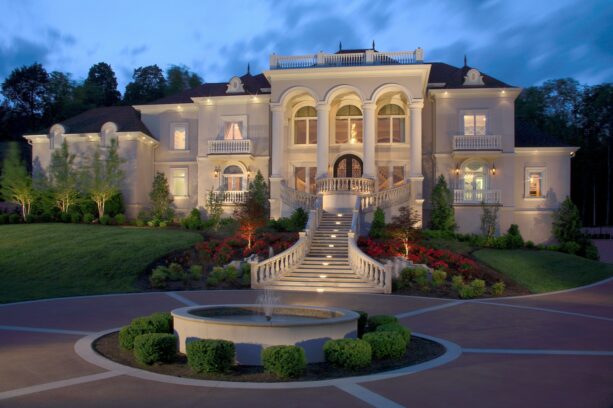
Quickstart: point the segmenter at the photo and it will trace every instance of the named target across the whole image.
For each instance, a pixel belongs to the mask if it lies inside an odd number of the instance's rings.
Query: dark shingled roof
[[[568,145],[554,136],[542,131],[535,126],[521,119],[515,119],[515,147],[568,147]]]
[[[152,137],[152,133],[149,130],[142,122],[140,118],[140,113],[131,106],[114,106],[112,107],[102,107],[92,109],[60,122],[65,129],[67,134],[76,133],[99,133],[103,125],[108,122],[112,122],[116,124],[119,132],[141,132]]]
[[[432,62],[428,83],[445,83],[444,87],[438,87],[434,89],[456,89],[479,88],[509,88],[513,87],[486,74],[480,71],[485,85],[479,85],[465,86],[463,85],[467,72],[472,68],[467,66],[460,68],[445,63],[437,62]]]
[[[228,82],[220,83],[206,83],[191,89],[150,102],[148,105],[163,104],[173,104],[192,103],[191,98],[198,97],[228,96],[239,95],[270,94],[270,84],[264,74],[252,75],[248,73],[240,77],[244,87],[245,92],[239,93],[234,93],[226,94]],[[265,91],[262,91],[262,88],[269,88]]]

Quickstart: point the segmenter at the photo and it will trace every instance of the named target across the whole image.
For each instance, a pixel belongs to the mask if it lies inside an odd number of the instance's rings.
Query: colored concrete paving
[[[75,351],[75,343],[88,334],[124,325],[136,316],[192,304],[254,303],[259,291],[206,291],[112,295],[27,302],[0,306],[0,406],[22,407],[111,406],[120,407],[163,406],[167,407],[210,406],[239,407],[245,406],[286,407],[334,406],[339,407],[381,406],[386,407],[414,406],[537,407],[611,407],[613,401],[613,279],[589,287],[546,295],[473,301],[461,301],[403,296],[284,292],[281,296],[284,303],[341,307],[398,315],[403,323],[414,331],[454,342],[463,349],[460,357],[443,365],[412,374],[366,382],[349,381],[340,385],[297,388],[288,383],[286,389],[244,389],[202,386],[178,385],[135,377],[128,373],[110,370],[86,362]]]

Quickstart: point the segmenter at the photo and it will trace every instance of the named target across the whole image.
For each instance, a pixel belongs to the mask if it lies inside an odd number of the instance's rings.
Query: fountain
[[[324,361],[323,344],[330,339],[353,338],[357,337],[357,320],[359,316],[356,312],[344,309],[279,304],[279,298],[271,291],[266,291],[257,298],[257,304],[238,304],[183,307],[172,311],[174,330],[178,338],[180,352],[186,353],[186,343],[198,339],[220,339],[232,341],[235,345],[237,363],[245,365],[261,365],[261,351],[265,348],[276,345],[296,345],[304,348],[308,363]]]

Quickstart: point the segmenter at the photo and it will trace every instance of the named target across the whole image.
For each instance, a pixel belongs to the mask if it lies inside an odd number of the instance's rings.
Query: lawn
[[[598,262],[579,257],[558,252],[529,250],[507,250],[483,249],[472,253],[475,258],[497,270],[519,284],[525,287],[533,293],[540,293],[566,289],[589,284],[613,276],[613,265]]]
[[[0,226],[0,303],[42,298],[135,291],[135,281],[148,265],[156,259],[172,251],[189,247],[202,238],[198,233],[175,230],[89,225],[57,224],[34,224],[30,225],[8,225]]]

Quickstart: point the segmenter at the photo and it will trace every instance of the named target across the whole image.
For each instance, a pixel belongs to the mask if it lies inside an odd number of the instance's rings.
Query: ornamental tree
[[[162,220],[168,220],[172,218],[174,214],[173,207],[172,209],[173,198],[170,193],[168,182],[164,174],[160,172],[157,172],[154,178],[149,196],[151,203],[152,217]]]
[[[457,227],[455,223],[453,203],[453,197],[451,191],[448,187],[445,177],[441,174],[438,179],[436,184],[433,189],[431,197],[432,207],[430,226],[433,229],[452,233]]]
[[[495,235],[498,221],[498,217],[499,205],[495,204],[487,204],[483,201],[481,204],[482,209],[481,222],[481,230],[484,236],[488,238],[492,238]]]
[[[404,247],[406,257],[408,257],[411,247],[411,243],[415,241],[419,234],[418,226],[420,225],[421,218],[418,212],[412,208],[403,206],[399,208],[399,214],[393,217],[389,228],[389,232],[392,237],[401,241]]]
[[[223,213],[223,194],[215,194],[212,187],[208,194],[206,204],[208,219],[212,221],[212,226],[213,230],[217,231],[219,226],[220,221]]]
[[[552,224],[553,234],[560,243],[571,242],[578,242],[582,236],[581,229],[581,219],[578,209],[568,196],[560,206],[558,210],[555,211]]]
[[[3,162],[2,171],[0,178],[0,194],[4,200],[12,202],[20,205],[22,212],[22,216],[25,222],[30,213],[32,203],[36,196],[36,192],[33,187],[32,178],[28,172],[25,165],[21,159],[19,149],[16,142],[9,143],[5,158]]]
[[[246,240],[248,249],[250,249],[253,243],[257,229],[265,225],[268,217],[268,188],[260,171],[258,171],[253,182],[250,183],[245,201],[236,209],[234,214],[240,225],[238,232],[241,237]]]
[[[100,218],[104,215],[106,202],[112,197],[120,192],[120,186],[123,176],[123,172],[121,168],[122,161],[118,154],[118,145],[116,139],[112,139],[107,153],[103,156],[99,148],[95,151],[88,177],[88,191],[92,199],[97,205],[98,214]]]
[[[53,151],[49,168],[49,184],[54,201],[56,205],[62,213],[68,213],[69,207],[76,203],[78,197],[77,182],[78,174],[74,167],[75,154],[69,154],[67,142],[64,140],[60,149]]]

